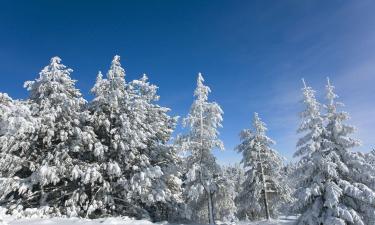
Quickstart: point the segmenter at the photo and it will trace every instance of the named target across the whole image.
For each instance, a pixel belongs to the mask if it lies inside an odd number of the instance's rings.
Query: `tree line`
[[[315,91],[303,81],[302,98],[304,109],[300,115],[301,121],[297,131],[300,135],[295,156],[299,162],[287,164],[273,146],[275,142],[266,135],[267,127],[258,114],[254,112],[253,127],[240,132],[240,142],[236,149],[242,156],[241,164],[226,166],[219,165],[212,151],[216,149],[224,149],[219,133],[223,119],[223,111],[218,103],[208,100],[210,88],[204,84],[204,77],[199,72],[193,101],[189,113],[182,121],[185,130],[175,138],[171,138],[179,118],[170,116],[170,109],[159,105],[158,87],[150,83],[146,75],[132,81],[127,81],[119,56],[115,56],[105,77],[99,72],[94,86],[91,90],[94,97],[89,103],[82,96],[71,76],[72,70],[61,63],[60,57],[53,57],[35,80],[24,82],[30,96],[24,100],[13,99],[4,93],[0,94],[0,205],[6,208],[8,213],[23,216],[37,213],[41,215],[95,218],[110,216],[128,216],[159,221],[163,220],[207,223],[213,224],[218,220],[229,222],[276,218],[280,215],[298,214],[297,225],[375,225],[375,151],[367,153],[351,151],[361,143],[350,136],[356,129],[345,122],[350,116],[339,108],[343,105],[337,99],[333,85],[327,79],[325,104],[320,103],[315,96]]]

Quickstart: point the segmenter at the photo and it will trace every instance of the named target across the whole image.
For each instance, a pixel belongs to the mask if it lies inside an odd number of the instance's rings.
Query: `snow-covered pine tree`
[[[100,73],[96,83],[92,90],[95,95],[95,100],[89,105],[93,118],[93,125],[98,136],[108,150],[104,155],[105,160],[119,167],[119,177],[111,180],[112,193],[115,206],[113,213],[124,214],[139,217],[153,217],[153,219],[166,219],[166,207],[170,207],[180,199],[180,184],[178,170],[172,168],[178,164],[178,157],[173,147],[167,145],[168,141],[176,123],[176,119],[168,116],[168,108],[161,107],[155,103],[160,97],[156,95],[157,87],[149,84],[146,76],[129,83],[125,83],[125,72],[120,63],[120,57],[115,55],[105,80]],[[165,210],[157,213],[156,209]]]
[[[360,225],[373,224],[374,204],[374,193],[366,183],[374,184],[374,178],[370,174],[371,168],[359,154],[352,153],[348,150],[360,143],[348,136],[354,131],[354,128],[343,123],[348,118],[348,114],[344,112],[338,112],[336,108],[341,104],[336,102],[337,95],[333,92],[334,88],[328,82],[327,89],[327,94],[328,104],[326,105],[327,113],[324,117],[320,114],[321,106],[317,101],[313,89],[307,86],[304,81],[303,95],[306,109],[301,113],[303,120],[298,131],[307,133],[298,141],[297,145],[298,149],[294,156],[301,157],[295,174],[299,178],[295,194],[296,200],[294,206],[297,212],[301,213],[298,222],[299,225],[319,225],[324,224],[355,225]]]
[[[249,219],[254,220],[263,217],[269,218],[278,216],[278,210],[281,205],[289,201],[290,201],[290,192],[282,172],[283,162],[282,157],[270,146],[274,144],[273,140],[266,136],[267,129],[265,125],[260,119],[257,113],[255,113],[253,123],[254,131],[246,129],[242,131],[240,135],[241,139],[241,144],[236,147],[237,151],[243,154],[242,162],[245,168],[245,180],[242,185],[242,190],[237,197],[238,207],[238,215],[240,219]]]
[[[29,81],[24,84],[30,92],[28,103],[31,109],[31,114],[37,122],[32,133],[24,134],[23,138],[31,141],[6,150],[24,161],[23,166],[16,172],[17,176],[6,181],[11,181],[2,185],[2,198],[6,203],[10,212],[24,208],[35,207],[39,208],[43,207],[45,212],[53,212],[58,214],[77,215],[86,210],[89,197],[86,188],[101,180],[100,175],[89,169],[93,166],[83,161],[83,157],[91,157],[96,148],[101,145],[96,140],[92,129],[85,124],[88,113],[84,111],[85,101],[81,96],[79,90],[75,88],[75,81],[70,78],[71,69],[66,68],[58,57],[53,57],[48,65],[40,72],[39,77],[34,81]],[[81,184],[74,177],[73,172],[75,168],[80,168],[81,173],[86,175],[87,184]]]
[[[202,222],[208,217],[208,221],[211,225],[215,223],[214,212],[214,207],[213,196],[217,189],[217,183],[220,173],[220,167],[217,163],[212,151],[216,148],[223,149],[223,143],[218,137],[219,133],[218,130],[221,126],[223,111],[217,103],[213,102],[208,102],[208,95],[210,91],[209,87],[203,84],[204,80],[200,72],[197,81],[197,87],[194,93],[195,99],[191,107],[190,112],[183,122],[184,127],[189,127],[189,133],[179,136],[177,143],[183,151],[190,153],[186,158],[186,179],[184,182],[188,206],[191,211],[192,215],[190,219]]]
[[[374,172],[374,167],[367,163],[362,154],[350,152],[352,148],[359,145],[360,142],[349,136],[354,132],[355,128],[344,123],[349,119],[349,114],[343,111],[339,111],[338,107],[343,106],[343,104],[335,100],[339,97],[334,93],[334,88],[327,77],[327,83],[326,87],[328,104],[325,107],[327,111],[326,115],[327,123],[326,127],[327,137],[329,144],[325,154],[325,160],[329,163],[324,184],[325,188],[324,192],[324,207],[326,208],[325,217],[325,223],[334,224],[375,224],[375,182]]]
[[[218,189],[213,199],[215,203],[215,218],[221,221],[231,223],[238,221],[236,214],[237,214],[237,209],[235,200],[239,193],[242,188],[241,186],[244,179],[244,172],[243,167],[238,164],[233,165],[235,166],[223,166],[221,171],[220,178],[217,183]]]
[[[144,147],[131,149],[135,157],[129,161],[130,168],[138,167],[138,170],[133,174],[129,181],[125,186],[127,189],[127,196],[132,193],[132,202],[141,202],[141,206],[148,211],[153,220],[159,220],[174,219],[178,204],[182,202],[181,195],[181,177],[179,165],[181,160],[174,146],[167,144],[175,127],[177,121],[177,117],[173,118],[168,115],[169,108],[159,106],[157,102],[160,98],[157,94],[158,87],[149,83],[148,78],[145,74],[140,79],[130,82],[128,88],[132,96],[132,109],[131,114],[138,125],[137,131],[143,136],[140,136]]]
[[[128,129],[130,134],[130,120],[127,114],[130,96],[126,89],[125,78],[125,71],[121,66],[119,56],[115,56],[105,79],[100,71],[95,84],[91,91],[94,95],[94,99],[90,102],[88,107],[91,115],[91,123],[98,138],[103,146],[103,155],[101,161],[101,167],[108,169],[108,175],[103,178],[107,188],[104,193],[106,201],[105,206],[101,209],[102,213],[111,214],[122,214],[123,209],[129,205],[126,200],[122,199],[120,186],[118,184],[118,180],[124,177],[124,162],[127,158],[126,154],[129,147],[126,133]]]
[[[297,199],[293,198],[292,193],[294,193],[296,189],[297,179],[294,174],[297,167],[297,163],[295,162],[288,162],[282,169],[282,173],[285,178],[285,182],[288,187],[290,191],[290,200],[281,206],[279,212],[280,210],[280,214],[285,215],[291,215],[296,214],[292,206],[293,206],[294,202]]]
[[[301,214],[298,221],[298,225],[315,225],[326,224],[325,218],[322,214],[324,197],[324,184],[326,180],[325,171],[326,173],[329,163],[323,158],[328,144],[325,135],[326,133],[324,125],[324,120],[321,114],[321,105],[316,99],[315,92],[311,87],[307,86],[304,80],[303,81],[304,86],[302,90],[303,94],[303,103],[305,104],[305,108],[301,115],[302,121],[297,131],[299,133],[305,133],[303,137],[301,137],[297,143],[297,150],[293,157],[300,157],[294,176],[298,179],[297,188],[294,193],[296,200],[293,207],[296,212]]]
[[[0,177],[2,177],[0,187],[0,202],[6,202],[6,196],[10,190],[6,187],[15,186],[11,189],[16,189],[22,183],[13,177],[17,176],[21,176],[24,170],[23,167],[27,167],[28,163],[25,157],[20,156],[20,154],[24,149],[28,149],[33,141],[38,124],[37,120],[31,115],[30,106],[27,101],[19,101],[11,99],[6,93],[0,93],[0,164],[2,165],[0,168]]]
[[[237,195],[242,191],[242,185],[245,180],[245,171],[243,167],[240,163],[235,163],[234,166],[229,166],[227,169],[227,171],[232,171],[227,173],[229,174],[233,174],[229,176],[231,176],[234,182],[235,191]]]

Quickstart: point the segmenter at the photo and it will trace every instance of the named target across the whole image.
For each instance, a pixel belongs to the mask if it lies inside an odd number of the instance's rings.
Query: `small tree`
[[[211,151],[216,148],[223,149],[223,144],[218,137],[218,129],[221,125],[223,111],[217,103],[213,102],[208,102],[208,95],[211,89],[203,84],[204,80],[199,72],[197,82],[197,87],[194,93],[196,98],[191,107],[189,115],[184,120],[184,126],[191,128],[187,134],[180,136],[177,143],[181,146],[183,151],[187,151],[191,154],[186,158],[187,171],[186,173],[185,188],[187,197],[187,201],[191,209],[197,213],[198,219],[206,213],[203,213],[207,209],[208,222],[214,225],[214,210],[213,195],[217,188],[217,182],[220,172],[220,168]],[[203,207],[207,204],[207,208]]]
[[[260,119],[257,113],[255,113],[253,125],[254,127],[254,132],[247,130],[243,130],[241,133],[241,139],[242,143],[237,147],[238,152],[242,153],[243,157],[241,162],[242,162],[245,168],[245,180],[242,185],[242,189],[238,196],[238,214],[241,219],[249,218],[250,219],[258,219],[262,214],[269,220],[271,216],[276,217],[278,212],[278,208],[281,204],[290,200],[290,192],[282,172],[282,167],[283,165],[281,156],[273,149],[270,146],[274,144],[273,140],[266,136],[266,128],[264,123]]]

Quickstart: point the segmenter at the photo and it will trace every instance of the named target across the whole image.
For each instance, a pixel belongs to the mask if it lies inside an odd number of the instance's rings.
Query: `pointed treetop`
[[[326,89],[327,93],[326,95],[326,99],[328,99],[330,105],[333,105],[334,104],[334,100],[339,97],[338,96],[338,95],[334,93],[334,90],[335,88],[331,83],[328,77],[327,78],[327,82]]]
[[[148,81],[148,76],[144,73],[142,76],[141,81],[146,82]]]
[[[73,70],[69,68],[66,68],[66,66],[60,63],[62,62],[61,58],[57,56],[50,58],[50,64],[45,67],[41,72],[42,73],[48,73],[48,71],[63,70],[67,70],[65,71],[69,73],[73,72]],[[50,75],[44,74],[46,76],[50,77]],[[51,76],[54,77],[54,74]]]
[[[204,85],[204,83],[203,85],[204,79],[201,73],[198,73],[197,83],[197,87],[194,93],[194,96],[197,96],[198,100],[201,101],[207,101],[208,97],[208,93],[211,92],[211,91],[209,87]]]
[[[100,71],[98,71],[97,80],[102,80],[103,76],[102,72]]]
[[[119,55],[115,55],[112,61],[112,64],[120,64],[120,56]]]
[[[67,68],[66,66],[61,63],[61,58],[57,56],[50,58],[50,63],[42,69],[43,70],[39,73],[39,77],[35,82],[33,81],[27,81],[24,86],[28,88],[32,86],[29,86],[36,82],[40,82],[44,81],[62,79],[70,80],[70,73],[74,71],[70,68]]]
[[[254,121],[259,121],[260,120],[259,115],[257,112],[254,112]]]
[[[261,121],[261,120],[257,112],[254,113],[253,125],[255,129],[257,134],[263,134],[265,133],[267,129],[265,123]]]
[[[61,58],[57,56],[53,57],[50,59],[50,64],[60,64],[61,62]]]
[[[328,113],[332,115],[332,113],[335,114],[338,106],[340,107],[344,106],[344,104],[340,102],[336,101],[336,100],[339,96],[334,92],[335,88],[331,83],[328,77],[327,76],[326,94],[326,99],[328,100],[328,104],[326,105],[328,112]],[[346,116],[347,118],[347,115]]]
[[[311,88],[313,87],[308,86],[305,80],[303,78],[302,80],[304,87],[302,89],[305,103],[306,102],[313,102],[317,104],[318,104],[315,98],[315,91]]]
[[[108,79],[113,80],[111,79],[119,78],[124,79],[125,75],[125,71],[121,66],[120,60],[120,56],[116,55],[115,55],[111,63],[110,70],[109,70],[107,75]]]
[[[203,86],[204,79],[200,71],[198,74],[197,82],[197,86]]]

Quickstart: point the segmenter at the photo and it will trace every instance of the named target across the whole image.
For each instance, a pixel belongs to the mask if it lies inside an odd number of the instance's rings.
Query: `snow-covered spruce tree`
[[[343,104],[336,101],[337,96],[334,92],[334,86],[331,85],[328,78],[326,87],[328,104],[326,106],[327,111],[326,115],[327,123],[326,127],[327,137],[329,141],[328,149],[325,157],[331,164],[329,168],[331,170],[325,182],[325,201],[324,206],[329,208],[327,217],[331,218],[327,221],[333,221],[338,224],[375,224],[375,186],[374,167],[367,163],[362,154],[354,153],[349,150],[356,146],[358,146],[360,142],[350,137],[350,134],[354,133],[355,127],[345,124],[345,121],[349,119],[349,114],[343,111],[338,111],[338,107],[343,106]]]
[[[203,84],[204,80],[199,72],[197,82],[197,87],[194,93],[195,99],[191,107],[190,112],[183,122],[185,127],[189,127],[189,133],[179,136],[177,142],[180,146],[182,150],[190,153],[186,158],[186,178],[184,182],[186,199],[191,215],[190,219],[195,221],[202,222],[207,221],[211,224],[215,224],[214,211],[214,207],[213,196],[217,190],[217,182],[220,178],[220,167],[211,151],[216,148],[223,149],[223,143],[218,137],[218,129],[221,125],[223,111],[217,103],[213,102],[208,102],[208,95],[211,89]]]
[[[333,91],[333,86],[327,84],[327,98],[329,102],[326,107],[328,113],[323,117],[320,112],[321,106],[317,101],[313,90],[304,83],[303,93],[306,109],[301,113],[303,120],[298,131],[307,133],[298,141],[297,145],[298,149],[294,156],[301,157],[296,170],[296,175],[298,179],[297,189],[295,193],[296,200],[294,206],[297,212],[301,213],[297,224],[304,225],[324,225],[328,224],[351,225],[360,225],[373,224],[373,220],[370,222],[374,212],[375,194],[365,183],[374,183],[374,178],[370,175],[371,168],[359,154],[352,153],[348,150],[360,143],[348,136],[353,132],[354,128],[343,123],[349,116],[344,112],[337,112],[336,109],[339,104],[335,101],[336,95]]]
[[[301,215],[298,222],[299,225],[319,225],[325,222],[322,216],[323,200],[324,194],[322,193],[323,185],[326,179],[325,173],[327,169],[327,164],[323,157],[327,141],[325,138],[325,130],[323,118],[320,112],[321,106],[317,101],[315,97],[315,92],[312,88],[307,86],[303,79],[304,86],[302,90],[303,92],[303,103],[305,104],[305,108],[301,115],[302,121],[297,133],[307,133],[298,141],[297,145],[298,151],[293,155],[296,157],[300,157],[294,176],[298,179],[298,181],[294,195],[296,199],[294,206],[294,210]]]
[[[21,158],[23,162],[21,167],[11,173],[16,177],[8,177],[7,182],[2,184],[1,197],[11,213],[23,208],[43,208],[45,212],[72,215],[77,215],[87,210],[90,194],[86,191],[87,186],[91,186],[102,178],[91,169],[94,165],[89,165],[82,159],[92,157],[93,153],[101,143],[96,141],[92,128],[85,126],[88,113],[83,110],[85,102],[80,93],[75,87],[75,81],[70,78],[71,69],[66,68],[58,57],[53,57],[49,65],[44,68],[36,80],[26,82],[25,86],[30,92],[28,103],[31,109],[31,115],[37,122],[33,132],[23,133],[23,139],[28,140],[17,145],[7,147],[6,151],[17,157]],[[81,184],[75,179],[74,172],[76,168],[86,176],[87,183]],[[21,127],[16,133],[20,133],[25,129]]]
[[[238,164],[233,165],[235,166],[222,166],[222,172],[219,177],[220,177],[217,183],[218,189],[215,194],[213,200],[215,203],[215,218],[221,221],[230,223],[238,220],[236,215],[237,213],[237,209],[235,200],[239,193],[242,188],[241,186],[244,179],[244,172],[243,167]]]
[[[254,220],[263,217],[268,219],[271,217],[277,217],[279,207],[290,200],[290,191],[288,187],[282,170],[283,166],[283,161],[281,156],[273,149],[271,147],[275,142],[265,135],[267,130],[265,125],[260,119],[257,113],[255,113],[253,122],[254,130],[253,132],[247,129],[243,130],[240,135],[241,139],[241,144],[236,147],[237,151],[243,154],[242,162],[245,168],[245,180],[242,185],[242,189],[237,198],[238,206],[238,215],[240,219],[249,219]]]
[[[168,116],[168,108],[161,107],[155,103],[160,97],[156,95],[157,87],[148,83],[146,76],[129,83],[125,83],[125,72],[120,63],[120,57],[115,55],[105,80],[100,73],[92,91],[96,97],[89,106],[93,117],[92,121],[96,133],[107,150],[104,155],[104,161],[109,162],[119,167],[119,177],[109,179],[114,207],[112,213],[141,217],[151,217],[155,219],[167,219],[168,212],[180,198],[180,183],[178,171],[174,168],[177,164],[179,159],[174,148],[167,145],[177,119]]]
[[[0,177],[2,177],[0,187],[0,201],[5,203],[8,192],[12,190],[11,185],[16,186],[13,188],[18,188],[21,183],[18,178],[14,179],[15,176],[21,176],[24,170],[23,167],[27,167],[28,163],[25,157],[20,156],[19,152],[23,152],[23,149],[28,149],[33,141],[35,132],[38,125],[37,120],[32,117],[28,102],[14,100],[4,93],[0,93],[0,164],[2,165],[0,168]],[[7,189],[7,185],[11,190]]]
[[[293,198],[292,193],[294,193],[296,189],[297,182],[297,178],[295,176],[295,171],[297,167],[297,163],[295,162],[288,162],[282,169],[282,173],[285,178],[285,182],[288,187],[290,191],[291,195],[290,201],[287,202],[281,206],[279,212],[283,215],[291,215],[296,214],[292,206],[293,206],[295,200],[297,199]]]
[[[133,104],[132,113],[138,116],[141,114],[142,124],[139,124],[144,139],[142,140],[147,148],[142,148],[134,149],[133,153],[136,157],[129,162],[133,165],[130,167],[139,166],[139,171],[133,174],[129,182],[125,186],[127,188],[127,196],[131,194],[134,202],[141,201],[141,206],[145,208],[153,219],[158,221],[167,219],[171,220],[176,219],[174,214],[177,209],[178,204],[182,202],[181,189],[180,158],[174,146],[167,143],[170,139],[177,121],[177,117],[173,118],[167,114],[171,109],[162,107],[155,103],[161,98],[157,94],[158,87],[149,83],[146,75],[143,75],[140,80],[135,80],[129,83],[129,88],[134,97],[132,98]],[[155,173],[153,175],[151,171],[157,171],[161,170],[160,176]],[[137,160],[144,157],[146,162]]]

